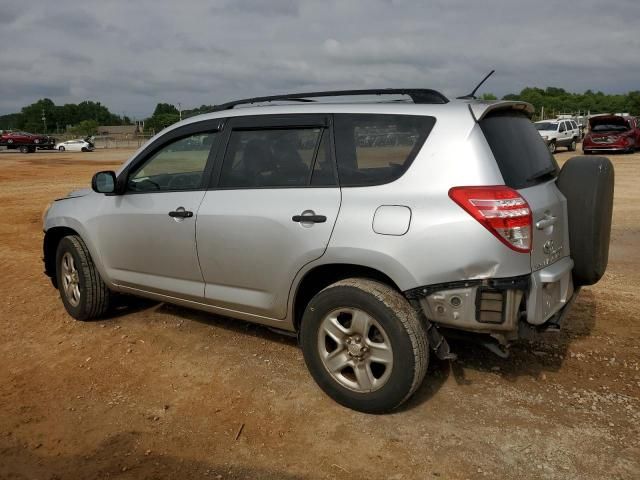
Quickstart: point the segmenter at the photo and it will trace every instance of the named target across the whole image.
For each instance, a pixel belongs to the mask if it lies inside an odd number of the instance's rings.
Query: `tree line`
[[[55,105],[52,100],[45,98],[22,108],[20,112],[0,116],[0,130],[22,130],[43,133],[56,133],[67,132],[80,135],[95,134],[99,125],[128,125],[132,123],[130,118],[111,113],[108,108],[99,102],[85,101],[75,104]],[[562,113],[615,113],[626,112],[640,117],[640,91],[631,91],[625,94],[609,94],[588,90],[583,93],[573,93],[557,87],[548,87],[544,89],[535,87],[526,87],[517,94],[513,93],[503,96],[503,100],[519,100],[528,102],[534,105],[536,112],[536,118],[540,118],[543,107],[546,118]],[[158,103],[152,115],[144,120],[145,132],[155,133],[178,121],[192,116],[213,111],[214,105],[205,105],[180,112],[174,105],[167,103]],[[484,93],[481,98],[488,100],[498,99],[494,94]]]

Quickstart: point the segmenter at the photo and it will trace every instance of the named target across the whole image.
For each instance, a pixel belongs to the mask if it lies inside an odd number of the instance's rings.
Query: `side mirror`
[[[98,193],[110,194],[115,192],[116,182],[116,177],[115,172],[111,171],[102,171],[97,173],[93,176],[91,186],[94,191]]]

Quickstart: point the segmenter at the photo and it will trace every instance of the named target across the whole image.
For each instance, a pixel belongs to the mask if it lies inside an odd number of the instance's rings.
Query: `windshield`
[[[617,132],[630,130],[628,125],[615,124],[611,124],[603,123],[604,124],[600,124],[593,126],[592,131],[594,132],[617,131]]]
[[[537,130],[540,131],[548,131],[550,130],[555,131],[557,128],[558,123],[546,122],[540,122],[534,124]]]
[[[528,117],[516,112],[505,112],[487,116],[479,122],[482,130],[493,153],[506,185],[515,189],[526,188],[548,180],[557,176],[558,165],[532,124]],[[552,125],[556,125],[548,121]]]

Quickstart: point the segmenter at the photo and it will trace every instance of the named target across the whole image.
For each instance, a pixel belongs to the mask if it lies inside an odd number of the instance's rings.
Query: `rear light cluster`
[[[527,253],[531,252],[532,222],[531,209],[526,201],[517,191],[505,186],[470,186],[466,187],[454,187],[449,190],[449,196],[453,200],[486,228],[502,242],[510,248],[518,252]]]

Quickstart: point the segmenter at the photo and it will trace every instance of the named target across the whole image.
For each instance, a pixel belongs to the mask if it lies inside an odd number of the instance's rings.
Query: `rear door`
[[[225,129],[226,148],[221,150],[216,161],[213,186],[206,194],[198,212],[196,230],[198,254],[205,284],[205,301],[217,307],[279,319],[285,318],[290,287],[297,272],[306,264],[322,256],[327,246],[339,210],[341,197],[336,177],[333,143],[329,115],[293,115],[265,116],[231,118]]]
[[[530,120],[524,115],[514,112],[486,116],[480,121],[480,125],[489,144],[507,186],[516,189],[527,201],[532,211],[532,241],[531,264],[532,270],[538,270],[553,263],[569,254],[568,222],[566,200],[557,187],[555,181],[559,168],[554,158],[549,152]]]

